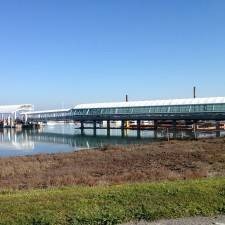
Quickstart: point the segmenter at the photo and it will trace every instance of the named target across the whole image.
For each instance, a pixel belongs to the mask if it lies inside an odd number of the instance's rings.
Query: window
[[[132,112],[132,108],[118,108],[117,110],[117,114],[131,114]]]
[[[116,108],[103,108],[101,112],[101,114],[115,114],[116,112]]]
[[[204,111],[213,112],[213,108],[214,108],[213,104],[207,104],[209,105],[205,105],[205,109],[207,109]]]
[[[95,108],[97,109],[89,109],[88,115],[97,115],[101,114],[101,109],[99,108]]]
[[[149,113],[150,109],[150,107],[133,107],[133,109],[132,113],[135,114]]]
[[[214,111],[218,112],[222,111],[220,112],[225,112],[225,104],[214,104]]]
[[[178,106],[171,106],[170,108],[170,112],[173,113],[178,113],[179,111],[179,110]]]
[[[210,112],[211,111],[212,113],[213,109],[213,105],[211,104],[206,104],[202,105],[192,105],[190,111],[191,112]]]
[[[134,107],[130,107],[110,108],[102,108],[82,109],[76,109],[71,112],[67,113],[61,113],[64,115],[94,115],[103,115],[124,114],[138,114],[159,113],[185,113],[212,112],[225,112],[225,104],[200,104],[198,105],[182,105],[162,106],[152,106]],[[44,114],[40,115],[43,116],[47,116]],[[48,114],[49,117],[52,114]]]
[[[86,115],[88,111],[88,109],[77,109],[73,111],[73,115]]]

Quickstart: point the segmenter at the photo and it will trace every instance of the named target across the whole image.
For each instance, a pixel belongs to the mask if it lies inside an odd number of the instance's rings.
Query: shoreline
[[[221,176],[225,176],[225,138],[212,138],[208,139],[190,140],[171,140],[170,142],[162,141],[145,144],[133,144],[125,146],[105,146],[101,148],[93,150],[86,150],[63,153],[8,157],[0,158],[0,189],[23,189],[38,188],[57,187],[75,185],[97,186],[130,183],[148,182],[173,180],[194,179]]]

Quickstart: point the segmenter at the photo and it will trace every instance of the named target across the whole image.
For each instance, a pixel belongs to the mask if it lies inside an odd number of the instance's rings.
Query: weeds
[[[225,180],[224,178],[169,182],[157,183],[148,183],[102,187],[82,187],[82,186],[58,188],[42,190],[37,190],[4,192],[0,193],[0,225],[57,225],[112,225],[119,224],[133,220],[154,220],[164,218],[170,218],[185,217],[199,215],[208,216],[225,213],[225,198],[224,194]]]
[[[90,186],[119,184],[126,183],[147,182],[167,180],[195,179],[214,176],[225,176],[225,170],[224,138],[212,140],[199,140],[198,142],[190,141],[174,141],[170,143],[164,142],[155,143],[140,145],[129,145],[125,147],[117,146],[104,146],[100,149],[90,150],[77,152],[56,154],[47,154],[23,157],[0,158],[0,189],[22,189],[39,188],[58,187],[68,185],[85,185]]]

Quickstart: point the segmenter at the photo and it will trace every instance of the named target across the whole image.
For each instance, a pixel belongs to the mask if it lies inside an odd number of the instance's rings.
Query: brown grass
[[[225,176],[225,138],[219,138],[213,139],[193,141],[179,141],[163,142],[140,145],[131,145],[124,147],[107,146],[101,149],[95,150],[87,150],[78,152],[55,154],[44,154],[33,156],[0,158],[0,188],[19,188],[19,189],[47,187],[79,184],[92,186],[95,185],[105,185],[137,182],[197,178],[213,176]]]

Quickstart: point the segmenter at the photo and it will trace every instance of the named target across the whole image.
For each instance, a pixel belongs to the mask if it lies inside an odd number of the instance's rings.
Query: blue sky
[[[32,103],[39,109],[70,107],[78,103],[119,101],[123,100],[127,92],[131,100],[158,99],[192,97],[192,85],[197,85],[197,93],[198,97],[217,96],[225,96],[225,0],[99,0],[10,0],[0,1],[0,73],[1,93],[0,104]]]

